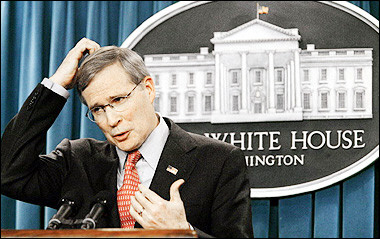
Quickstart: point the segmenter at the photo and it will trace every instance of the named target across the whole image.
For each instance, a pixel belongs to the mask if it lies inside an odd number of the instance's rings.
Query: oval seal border
[[[304,193],[317,190],[329,186],[345,179],[359,172],[374,162],[375,160],[379,158],[379,145],[378,145],[366,155],[359,160],[347,167],[341,170],[322,178],[305,183],[298,184],[290,186],[271,188],[251,188],[251,198],[262,198],[287,196]],[[189,9],[211,2],[212,1],[180,1],[163,9],[152,16],[145,21],[128,36],[126,40],[122,43],[121,47],[129,48],[131,49],[148,33],[153,29],[168,19]],[[318,1],[321,3],[336,8],[354,16],[368,25],[379,34],[379,21],[367,12],[360,8],[346,1]]]

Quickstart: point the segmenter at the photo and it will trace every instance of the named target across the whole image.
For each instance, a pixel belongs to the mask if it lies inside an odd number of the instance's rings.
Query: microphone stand
[[[58,227],[46,228],[49,230],[67,229],[79,229],[80,227],[83,223],[83,219],[62,219],[60,222],[60,226]]]

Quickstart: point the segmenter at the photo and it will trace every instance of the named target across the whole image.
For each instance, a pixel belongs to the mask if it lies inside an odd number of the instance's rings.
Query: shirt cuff
[[[59,95],[63,96],[64,98],[68,99],[70,95],[68,91],[62,86],[58,84],[54,83],[54,82],[47,78],[44,78],[42,82],[40,83],[43,85],[47,88],[51,90]]]

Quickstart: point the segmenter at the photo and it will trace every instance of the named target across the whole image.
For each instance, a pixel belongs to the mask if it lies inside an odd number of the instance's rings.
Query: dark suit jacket
[[[97,227],[121,227],[116,202],[116,179],[118,163],[118,157],[114,146],[105,141],[100,141],[88,138],[75,140],[64,139],[49,155],[39,155],[45,146],[46,132],[51,126],[66,102],[64,98],[39,84],[26,101],[20,111],[9,123],[3,135],[1,145],[1,191],[4,195],[27,202],[56,208],[62,196],[68,191],[76,189],[82,193],[84,201],[75,218],[83,218],[89,211],[95,194],[103,190],[109,190],[115,195],[106,216],[98,223]],[[232,145],[202,136],[186,132],[170,120],[164,118],[170,129],[170,133],[151,184],[150,189],[169,201],[169,187],[176,180],[182,178],[185,182],[180,189],[180,194],[185,206],[187,220],[191,223],[200,237],[212,235],[218,237],[253,237],[251,218],[251,210],[249,192],[249,183],[242,151]],[[169,164],[178,170],[177,176],[166,170]]]

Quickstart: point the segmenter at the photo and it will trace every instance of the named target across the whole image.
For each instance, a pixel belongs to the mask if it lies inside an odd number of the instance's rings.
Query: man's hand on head
[[[71,49],[55,73],[49,79],[58,84],[59,84],[68,90],[73,88],[75,83],[74,78],[78,70],[78,66],[79,62],[83,56],[84,52],[88,51],[90,55],[96,51],[96,50],[100,48],[100,45],[94,41],[86,38],[82,38],[75,46],[75,47]]]
[[[131,197],[131,204],[130,213],[143,228],[148,229],[189,229],[189,223],[187,222],[185,210],[179,191],[180,186],[184,183],[184,179],[179,179],[172,184],[170,188],[170,200],[168,201],[162,198],[154,192],[141,184],[139,186],[139,191],[137,191],[134,197]]]

